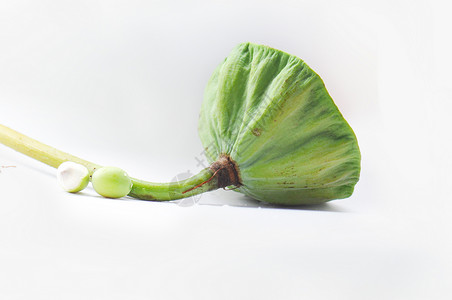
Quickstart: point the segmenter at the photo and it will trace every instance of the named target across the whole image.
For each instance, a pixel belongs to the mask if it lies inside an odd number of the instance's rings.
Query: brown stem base
[[[228,154],[222,154],[216,162],[212,163],[210,169],[216,174],[218,183],[218,188],[224,188],[229,186],[240,187],[242,184],[240,178],[239,169],[235,161],[232,160]]]

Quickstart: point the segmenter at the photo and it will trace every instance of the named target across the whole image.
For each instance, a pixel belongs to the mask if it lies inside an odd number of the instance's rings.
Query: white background
[[[211,73],[237,43],[248,41],[266,44],[303,58],[324,80],[328,90],[357,135],[362,153],[362,174],[352,197],[318,206],[287,209],[265,206],[234,192],[219,190],[202,196],[193,203],[156,203],[128,199],[110,200],[96,196],[91,188],[79,195],[66,194],[56,185],[55,170],[0,145],[0,165],[12,167],[0,169],[0,299],[450,299],[452,294],[451,129],[452,74],[451,7],[444,1],[123,1],[0,1],[0,122],[44,142],[97,163],[122,167],[132,176],[153,181],[168,181],[201,170],[202,147],[197,135],[197,120],[205,86]]]

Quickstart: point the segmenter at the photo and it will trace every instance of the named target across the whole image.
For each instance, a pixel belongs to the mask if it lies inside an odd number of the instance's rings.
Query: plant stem
[[[218,189],[217,179],[210,168],[206,168],[197,174],[185,180],[168,183],[153,183],[132,178],[133,186],[129,196],[140,199],[147,200],[154,200],[165,201],[179,199]]]
[[[149,200],[166,201],[180,199],[209,191],[219,189],[218,180],[216,176],[216,172],[210,168],[205,168],[200,173],[182,181],[167,183],[154,183],[132,178],[133,186],[129,196],[140,199]],[[84,165],[89,171],[91,175],[101,166],[59,150],[38,141],[0,124],[0,143],[55,168],[65,161],[72,161]]]
[[[72,161],[83,165],[88,168],[91,176],[95,169],[100,168],[100,166],[91,162],[82,159],[49,146],[0,124],[0,143],[1,143],[15,150],[35,159],[55,168],[57,168],[62,163],[66,161]]]

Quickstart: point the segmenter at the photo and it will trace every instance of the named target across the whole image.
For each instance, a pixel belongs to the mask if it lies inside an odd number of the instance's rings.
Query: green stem
[[[210,168],[205,168],[199,173],[185,180],[168,183],[153,183],[132,178],[133,186],[129,196],[140,199],[147,200],[154,200],[165,201],[179,199],[218,189],[217,179]]]
[[[132,178],[133,186],[129,196],[140,199],[147,200],[151,200],[166,201],[184,198],[209,191],[215,190],[219,188],[216,173],[210,168],[206,168],[196,175],[182,181],[167,183],[154,183]],[[42,143],[0,124],[0,143],[55,168],[65,161],[72,161],[83,165],[88,168],[90,175],[101,166],[64,152]]]

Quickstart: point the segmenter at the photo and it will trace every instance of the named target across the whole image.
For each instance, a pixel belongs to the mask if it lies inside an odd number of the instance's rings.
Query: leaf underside
[[[235,190],[259,200],[271,203],[291,205],[314,204],[350,196],[359,178],[361,157],[356,138],[353,131],[344,119],[328,93],[321,78],[299,58],[269,47],[250,43],[244,43],[237,46],[223,62],[217,67],[207,85],[201,112],[199,126],[199,134],[209,159],[212,163],[222,154],[228,154],[237,163],[243,186]]]

